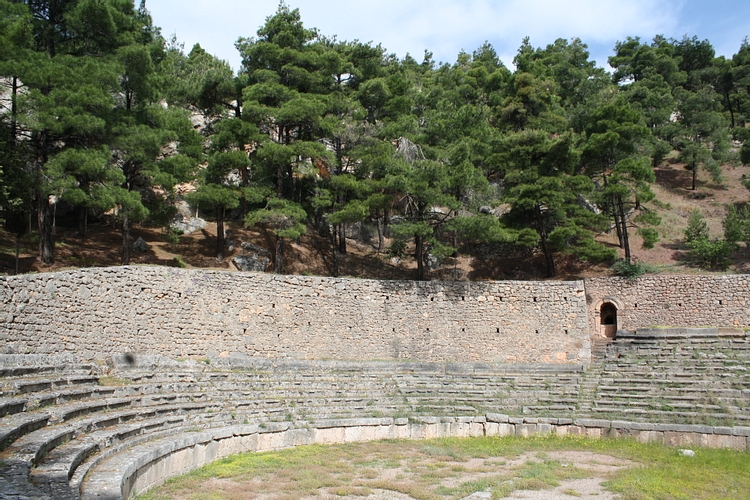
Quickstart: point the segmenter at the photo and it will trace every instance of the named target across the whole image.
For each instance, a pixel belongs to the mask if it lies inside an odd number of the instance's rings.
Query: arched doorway
[[[609,338],[615,338],[618,327],[617,316],[617,306],[611,302],[605,302],[601,305],[600,314],[601,336]]]

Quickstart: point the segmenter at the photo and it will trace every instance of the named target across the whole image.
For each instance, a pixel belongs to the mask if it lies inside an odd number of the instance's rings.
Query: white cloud
[[[532,46],[543,46],[559,38],[579,38],[590,46],[592,57],[602,65],[617,41],[629,36],[641,36],[645,41],[657,34],[679,37],[690,30],[680,23],[680,14],[687,3],[702,0],[472,0],[461,2],[454,0],[437,0],[430,2],[411,0],[381,0],[377,2],[360,2],[349,0],[286,0],[290,8],[299,8],[305,27],[317,27],[326,36],[336,35],[342,40],[373,41],[402,58],[407,52],[420,61],[425,49],[432,51],[437,61],[454,62],[461,48],[471,53],[487,39],[506,63],[510,63],[524,37],[529,35]],[[257,30],[278,7],[278,0],[255,0],[249,3],[238,0],[190,1],[152,0],[147,4],[157,26],[163,26],[165,36],[175,31],[187,50],[197,41],[209,52],[229,61],[237,70],[240,59],[234,47],[236,38],[255,36]],[[721,16],[721,12],[712,12],[713,17]],[[741,39],[733,43],[738,48]],[[703,23],[699,18],[691,22]],[[747,0],[726,0],[743,2]]]

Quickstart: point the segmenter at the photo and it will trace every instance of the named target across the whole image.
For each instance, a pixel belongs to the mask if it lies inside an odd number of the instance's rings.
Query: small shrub
[[[182,268],[186,268],[187,266],[186,262],[179,256],[175,256],[172,260],[172,265],[175,267]]]
[[[395,239],[390,245],[387,250],[387,254],[391,257],[403,257],[406,249],[406,241],[399,239]]]
[[[692,261],[701,268],[709,270],[726,270],[731,262],[729,257],[736,248],[734,244],[724,240],[710,240],[707,238],[702,238],[687,243],[690,249],[688,253]]]
[[[620,260],[611,266],[612,271],[618,276],[625,277],[629,279],[635,279],[645,274],[659,272],[657,267],[641,262],[634,262],[630,263],[625,260]]]
[[[175,245],[180,242],[180,237],[183,233],[179,230],[175,228],[171,227],[167,227],[165,231],[165,240],[169,243]]]
[[[708,227],[700,211],[696,209],[691,212],[688,220],[688,224],[684,234],[686,244],[688,245],[693,241],[701,239],[709,239],[709,232]]]
[[[643,238],[643,242],[642,247],[646,249],[650,249],[654,248],[655,244],[659,239],[659,235],[657,230],[652,228],[640,228],[637,233]]]

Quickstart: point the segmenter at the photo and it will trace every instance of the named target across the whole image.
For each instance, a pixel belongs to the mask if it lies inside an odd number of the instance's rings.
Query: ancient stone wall
[[[617,328],[631,331],[654,326],[681,326],[690,327],[711,326],[745,328],[750,327],[750,275],[653,275],[631,280],[623,278],[602,278],[586,279],[585,284],[591,331],[596,334],[601,330],[601,305],[607,302],[614,304],[617,309]]]
[[[658,325],[750,327],[750,275],[712,276],[646,276],[633,281],[621,278],[597,278],[572,282],[427,282],[363,280],[148,267],[114,267],[0,278],[0,347],[5,354],[67,354],[87,360],[122,353],[143,353],[173,357],[243,356],[286,359],[397,360],[457,362],[587,363],[590,357],[590,336],[601,333],[601,304],[612,303],[617,309],[616,328],[630,330]]]
[[[5,354],[68,353],[87,360],[122,353],[160,354],[174,358],[190,356],[241,356],[294,359],[385,360],[540,363],[587,363],[590,358],[590,338],[583,282],[427,282],[381,281],[179,269],[160,267],[114,267],[0,278],[0,341]]]

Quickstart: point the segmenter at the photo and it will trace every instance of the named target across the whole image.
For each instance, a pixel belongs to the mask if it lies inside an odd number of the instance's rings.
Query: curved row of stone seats
[[[209,364],[192,361],[181,363],[168,360],[130,364],[117,361],[110,366],[113,377],[98,379],[121,384],[114,387],[103,387],[78,401],[55,400],[50,406],[23,409],[0,417],[0,431],[7,448],[3,453],[0,491],[29,489],[18,498],[77,498],[89,479],[109,460],[115,460],[157,439],[176,443],[197,432],[222,433],[221,428],[249,423],[293,423],[300,428],[316,428],[329,419],[372,417],[412,417],[428,414],[450,415],[454,418],[469,418],[482,413],[514,414],[515,423],[531,424],[540,416],[557,421],[583,414],[602,376],[602,364],[594,364],[587,372],[580,366],[419,363],[299,361],[214,360]],[[641,404],[637,397],[623,407],[608,407],[606,397],[595,404],[593,414],[605,414],[620,418],[647,420],[675,420],[677,412]],[[27,373],[5,381],[10,386],[32,387]],[[708,408],[694,419],[704,421],[719,414]],[[744,406],[736,406],[740,421],[750,413]],[[627,355],[609,358],[605,361],[632,360]],[[41,384],[37,394],[56,392]],[[55,380],[75,375],[62,374]]]
[[[102,457],[128,447],[130,442],[137,442],[170,432],[184,433],[189,428],[201,428],[212,425],[226,425],[230,417],[224,413],[224,404],[209,402],[206,393],[180,384],[148,384],[106,387],[94,384],[101,380],[97,374],[79,375],[80,367],[72,369],[69,375],[60,369],[32,366],[6,367],[3,383],[8,395],[27,394],[39,401],[46,401],[46,405],[30,404],[31,400],[17,400],[15,406],[0,418],[0,469],[0,498],[78,498],[78,493],[62,497],[48,489],[39,489],[35,484],[60,484],[60,478],[80,482],[86,471]],[[55,390],[70,385],[79,386],[73,397],[70,392]],[[53,373],[60,376],[44,379],[38,375]],[[173,392],[175,388],[191,389],[182,393]],[[0,404],[13,398],[2,397]],[[86,460],[93,455],[100,455],[94,460]],[[99,371],[98,367],[90,367],[91,371]]]
[[[64,373],[61,367],[45,365],[41,366],[28,366],[6,367],[0,365],[0,416],[29,410],[63,401],[89,398],[92,390],[103,391],[98,385],[98,376],[92,375],[93,365],[85,365]]]
[[[730,447],[741,450],[749,450],[750,428],[725,428],[664,424],[640,424],[621,421],[557,418],[515,418],[499,414],[489,414],[485,416],[358,419],[328,420],[299,427],[291,423],[277,423],[227,426],[188,435],[171,436],[139,444],[102,462],[91,474],[81,489],[81,498],[85,500],[119,500],[145,491],[172,476],[184,473],[228,455],[251,451],[267,451],[311,444],[325,444],[393,438],[420,439],[447,437],[503,436],[515,435],[524,437],[549,434],[585,436],[593,438],[631,436],[643,442],[657,442],[673,445]]]
[[[317,414],[315,404],[329,409],[337,402],[346,414],[354,406],[366,406],[374,414],[395,414],[401,408],[410,413],[415,409],[428,412],[435,408],[454,407],[470,413],[486,410],[495,410],[498,403],[508,411],[522,413],[524,407],[573,410],[578,398],[577,389],[582,367],[551,368],[545,365],[516,367],[512,370],[506,366],[425,364],[417,363],[372,363],[360,364],[336,362],[280,362],[271,367],[258,368],[227,365],[221,373],[218,366],[204,366],[202,370],[190,372],[191,382],[198,386],[211,388],[217,398],[220,394],[235,400],[253,400],[256,406],[269,407],[297,407],[295,413]],[[121,374],[134,382],[171,380],[178,376],[173,370],[164,376],[159,371],[125,370]]]
[[[13,483],[20,489],[25,488],[37,495],[48,498],[77,498],[77,493],[61,496],[63,490],[49,492],[50,485],[59,485],[68,481],[80,481],[88,470],[105,456],[128,448],[131,444],[147,440],[165,433],[182,433],[215,425],[224,426],[230,421],[229,415],[224,412],[224,405],[210,402],[198,403],[187,402],[167,404],[145,404],[143,399],[134,400],[127,410],[98,412],[34,430],[20,437],[4,450],[2,456],[2,476],[13,479]],[[73,478],[78,473],[78,479]]]
[[[179,370],[172,366],[149,369],[120,367],[113,372],[121,385],[90,390],[87,397],[73,403],[58,399],[50,406],[31,409],[0,419],[0,428],[5,430],[4,476],[12,477],[16,486],[29,483],[30,495],[75,499],[84,476],[103,460],[146,440],[240,422],[277,421],[318,422],[322,419],[384,415],[410,415],[428,412],[457,415],[476,414],[479,406],[501,409],[509,405],[514,412],[519,401],[500,395],[490,381],[501,377],[504,385],[519,385],[519,392],[530,392],[522,402],[536,401],[538,394],[527,389],[540,378],[527,372],[531,370],[546,371],[546,367],[500,367],[494,372],[485,368],[478,375],[474,367],[457,369],[425,394],[413,397],[406,395],[417,379],[423,388],[431,385],[423,379],[434,375],[439,365],[416,369],[412,364],[400,370],[392,362],[361,365],[319,362],[280,364],[261,372],[245,371],[231,366],[220,368],[193,363]],[[473,391],[470,406],[462,405],[460,395]],[[562,371],[558,369],[549,372],[554,380]],[[483,390],[472,390],[480,381],[485,384]],[[39,385],[40,394],[51,387]],[[101,397],[102,393],[118,397]]]
[[[723,334],[715,329],[682,329],[682,331],[670,331],[650,330],[636,333],[618,332],[618,339],[607,346],[602,359],[590,368],[597,373],[595,396],[591,411],[595,415],[613,417],[620,415],[630,418],[654,421],[691,422],[719,421],[743,424],[750,422],[750,341],[745,333],[740,331],[727,331]]]

